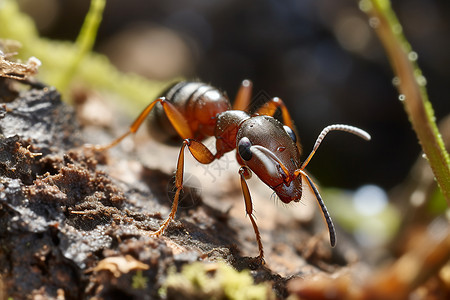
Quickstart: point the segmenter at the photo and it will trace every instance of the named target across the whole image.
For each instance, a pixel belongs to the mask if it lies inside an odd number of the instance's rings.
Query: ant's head
[[[249,168],[256,173],[259,178],[276,192],[281,201],[288,203],[292,201],[296,202],[300,200],[302,193],[301,182],[303,176],[306,180],[308,185],[314,193],[323,214],[329,230],[331,247],[335,245],[336,241],[334,226],[328,212],[316,186],[309,176],[302,170],[306,167],[327,133],[335,130],[348,132],[367,140],[371,139],[370,135],[363,130],[353,126],[338,124],[328,126],[322,130],[317,139],[312,151],[303,163],[300,166],[300,152],[296,146],[296,140],[295,135],[291,129],[272,118],[267,116],[257,116],[249,119],[243,122],[237,134],[238,161]]]
[[[237,142],[238,158],[239,162],[245,165],[249,168],[266,184],[275,191],[282,202],[287,203],[292,201],[296,202],[300,200],[302,193],[301,184],[301,176],[295,176],[295,171],[300,168],[300,154],[296,144],[296,138],[292,129],[282,124],[275,119],[269,116],[255,116],[243,122],[241,125],[236,138]]]

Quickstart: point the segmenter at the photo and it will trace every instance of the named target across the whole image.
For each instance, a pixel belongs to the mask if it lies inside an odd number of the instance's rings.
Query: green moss
[[[271,299],[275,298],[268,284],[254,284],[253,279],[247,270],[239,272],[222,262],[211,264],[197,262],[183,267],[181,273],[170,272],[166,281],[160,292],[162,296],[169,296],[170,299],[175,294],[177,299]]]
[[[147,288],[147,286],[148,278],[144,276],[142,270],[138,270],[134,276],[132,278],[132,287],[135,289],[143,289]]]

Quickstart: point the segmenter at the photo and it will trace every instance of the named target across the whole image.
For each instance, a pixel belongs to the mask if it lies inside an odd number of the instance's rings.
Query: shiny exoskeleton
[[[179,82],[171,87],[160,97],[147,106],[130,127],[129,131],[106,146],[97,148],[103,150],[113,147],[128,135],[136,132],[149,113],[153,114],[149,122],[151,130],[158,140],[171,143],[181,137],[182,143],[178,158],[175,180],[176,190],[170,214],[157,231],[152,234],[157,236],[161,235],[175,216],[183,183],[184,151],[186,147],[197,161],[203,164],[208,164],[221,157],[227,152],[237,149],[236,159],[241,166],[239,170],[241,185],[247,213],[252,223],[259,249],[259,258],[262,262],[264,254],[259,231],[253,215],[253,206],[249,189],[246,181],[254,173],[275,192],[283,203],[299,202],[302,196],[302,178],[304,178],[315,195],[327,223],[330,236],[330,242],[333,247],[336,241],[334,226],[316,186],[304,170],[325,136],[329,131],[338,130],[349,132],[368,140],[371,136],[366,132],[356,127],[345,125],[331,125],[323,129],[316,141],[312,151],[302,164],[300,160],[301,150],[289,112],[280,98],[273,98],[251,115],[246,111],[251,100],[252,84],[249,80],[243,80],[232,108],[225,94],[210,85],[199,82]],[[201,141],[210,135],[216,138],[216,152],[212,153]],[[272,117],[279,108],[281,110],[283,123]]]

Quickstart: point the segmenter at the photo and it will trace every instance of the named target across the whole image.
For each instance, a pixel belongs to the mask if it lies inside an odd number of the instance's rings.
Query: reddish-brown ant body
[[[175,216],[183,184],[184,152],[186,146],[195,159],[202,164],[208,164],[237,148],[236,159],[240,165],[239,174],[247,213],[252,223],[259,249],[259,259],[263,261],[264,252],[259,231],[253,215],[253,207],[249,189],[246,180],[250,178],[253,172],[276,193],[283,203],[299,202],[302,196],[302,176],[315,195],[326,221],[330,236],[330,242],[333,247],[336,241],[334,226],[316,186],[304,170],[328,131],[337,130],[349,132],[370,141],[370,135],[361,129],[346,125],[330,125],[323,130],[317,139],[312,151],[302,164],[300,160],[301,148],[294,131],[293,122],[287,109],[281,99],[273,98],[250,116],[246,111],[251,99],[252,83],[244,79],[238,92],[232,110],[228,98],[216,88],[202,82],[180,82],[172,86],[164,93],[165,97],[161,97],[149,104],[131,125],[129,131],[106,146],[96,148],[103,150],[113,147],[128,135],[136,132],[151,111],[154,115],[150,120],[151,127],[158,126],[159,131],[166,129],[165,134],[157,136],[159,140],[167,141],[177,137],[183,139],[178,158],[175,179],[176,192],[174,197],[171,211],[168,217],[153,235],[160,236]],[[212,136],[216,138],[216,154],[212,153],[201,141]],[[278,108],[281,112],[284,124],[272,117]]]

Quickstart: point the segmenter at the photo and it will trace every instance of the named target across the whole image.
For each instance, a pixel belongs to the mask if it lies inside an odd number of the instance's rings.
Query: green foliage
[[[102,15],[105,0],[93,0],[84,24],[76,43],[64,41],[55,41],[40,37],[32,19],[20,11],[15,0],[3,0],[0,4],[0,39],[11,39],[20,42],[22,46],[18,57],[25,60],[29,57],[35,56],[43,63],[39,71],[38,79],[50,85],[54,86],[68,99],[71,87],[75,84],[81,84],[89,88],[93,88],[117,95],[131,101],[124,107],[131,111],[146,104],[157,97],[160,92],[170,82],[161,82],[151,81],[134,74],[124,74],[118,71],[108,60],[105,56],[91,52]]]
[[[75,44],[77,49],[75,54],[71,60],[72,60],[65,72],[59,77],[59,81],[56,85],[60,90],[65,90],[76,73],[77,70],[84,57],[91,51],[95,41],[99,25],[100,25],[105,4],[105,0],[92,0],[91,5],[80,32]]]

